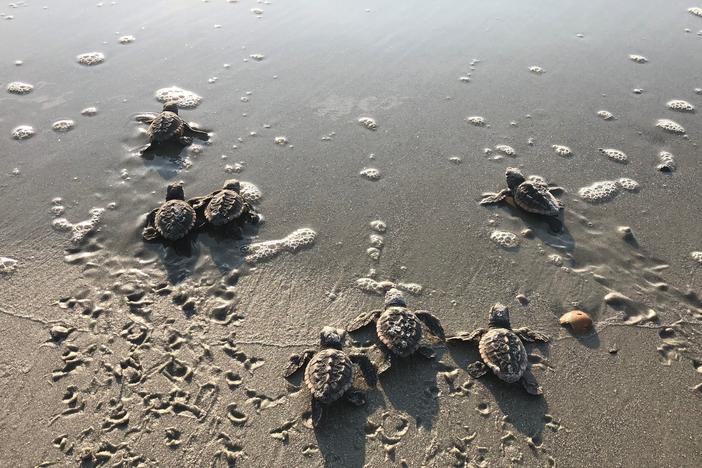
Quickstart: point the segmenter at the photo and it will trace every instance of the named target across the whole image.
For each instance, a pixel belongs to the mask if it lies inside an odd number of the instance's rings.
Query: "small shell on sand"
[[[591,328],[593,323],[590,315],[585,312],[578,310],[573,310],[566,313],[560,317],[559,321],[562,326],[568,325],[575,334],[582,334],[586,332]]]

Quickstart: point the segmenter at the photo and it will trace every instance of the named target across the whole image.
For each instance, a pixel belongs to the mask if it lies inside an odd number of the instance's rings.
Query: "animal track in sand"
[[[369,440],[374,440],[381,444],[385,452],[386,460],[394,460],[396,455],[396,450],[398,445],[409,430],[409,419],[400,413],[386,411],[381,414],[381,421],[376,423],[370,419],[367,420],[364,429],[366,436]]]

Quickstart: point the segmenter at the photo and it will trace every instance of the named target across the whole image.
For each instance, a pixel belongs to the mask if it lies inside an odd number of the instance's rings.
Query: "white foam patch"
[[[381,220],[375,220],[369,223],[370,227],[370,228],[375,231],[381,233],[385,233],[387,229],[387,226],[385,222]]]
[[[510,249],[515,248],[519,245],[519,239],[517,235],[509,231],[505,231],[495,230],[490,235],[490,239],[495,243],[500,246],[504,248]]]
[[[647,58],[641,55],[635,54],[629,54],[629,59],[636,63],[643,64],[648,62]]]
[[[701,264],[702,264],[702,251],[694,251],[692,252],[691,253],[691,258],[697,262]]]
[[[241,181],[240,184],[240,194],[244,199],[246,201],[250,203],[255,203],[259,201],[263,196],[262,191],[254,184],[249,182]]]
[[[614,119],[614,115],[610,112],[606,110],[601,110],[597,112],[597,116],[598,116],[604,120],[610,120]]]
[[[478,116],[470,116],[466,118],[467,122],[475,126],[481,127],[486,125],[486,120],[484,117]]]
[[[13,273],[16,269],[18,261],[9,257],[0,257],[0,275],[9,275]]]
[[[621,178],[616,181],[616,184],[625,190],[632,192],[638,191],[640,187],[639,183],[633,179],[629,178]]]
[[[416,283],[409,283],[403,282],[397,283],[388,280],[378,281],[376,279],[369,277],[363,277],[357,279],[355,284],[356,288],[368,293],[380,295],[384,295],[389,289],[394,288],[400,289],[415,295],[421,295],[423,291],[423,285]]]
[[[547,71],[545,69],[539,66],[531,66],[530,68],[529,66],[529,71],[535,74],[541,75],[539,74],[543,74]]]
[[[702,17],[702,8],[698,7],[690,7],[689,9],[688,7],[688,12],[693,15],[697,16]]]
[[[359,174],[363,177],[369,180],[376,181],[381,179],[382,177],[381,171],[375,168],[363,168],[365,169],[361,170]]]
[[[33,127],[28,125],[21,125],[14,128],[11,133],[12,138],[16,140],[25,140],[30,138],[35,135],[35,131]]]
[[[377,128],[377,124],[375,120],[373,118],[369,117],[359,117],[358,120],[359,124],[364,127],[370,130],[376,130]]]
[[[614,181],[599,181],[580,189],[578,193],[580,197],[589,202],[594,203],[600,203],[608,201],[614,198],[619,192],[619,187]]]
[[[599,148],[598,150],[609,158],[614,161],[623,163],[627,161],[628,157],[623,151],[611,148]]]
[[[132,35],[125,35],[118,38],[118,42],[121,44],[128,44],[133,42],[137,39]]]
[[[81,64],[87,66],[92,66],[100,64],[104,62],[105,58],[104,54],[100,52],[87,52],[89,53],[84,53],[77,56],[77,61]]]
[[[274,138],[275,145],[276,144],[281,146],[285,146],[288,145],[289,141],[287,137],[285,136],[278,136]]]
[[[266,57],[262,54],[251,54],[249,57],[254,60],[257,61],[263,61],[265,58]]]
[[[98,111],[99,110],[95,107],[86,107],[88,108],[84,108],[81,112],[81,115],[91,117],[97,115]]]
[[[155,98],[160,102],[165,103],[169,101],[175,101],[178,103],[178,107],[188,109],[196,108],[202,102],[202,97],[193,92],[174,86],[169,87],[158,89],[155,93]]]
[[[568,147],[563,145],[552,145],[552,148],[556,154],[562,157],[569,157],[573,155],[573,154],[572,150]]]
[[[65,218],[57,218],[52,221],[52,227],[56,230],[62,232],[71,232],[71,242],[78,244],[82,242],[89,234],[97,231],[101,222],[105,209],[103,208],[92,208],[89,212],[91,218],[74,224],[70,222]],[[61,205],[54,203],[55,207]]]
[[[667,102],[667,107],[673,110],[684,112],[694,112],[695,109],[694,105],[684,100],[677,99]]]
[[[370,234],[369,238],[369,242],[371,246],[378,249],[382,249],[384,246],[384,237],[378,234]]]
[[[52,129],[57,132],[67,132],[71,130],[75,127],[75,121],[68,119],[63,119],[57,121],[52,124]]]
[[[371,247],[366,250],[366,255],[367,253],[368,257],[375,261],[379,261],[381,254],[381,253],[380,249],[373,247]]]
[[[664,172],[671,172],[675,171],[677,167],[675,161],[674,156],[672,153],[665,151],[661,151],[659,154],[659,158],[660,162],[657,166],[657,170]]]
[[[659,119],[656,123],[656,127],[661,128],[671,133],[680,134],[685,134],[685,129],[680,124],[672,120],[668,119]]]
[[[246,262],[253,264],[272,259],[283,252],[288,252],[293,253],[310,246],[314,244],[318,235],[314,230],[307,228],[302,228],[294,231],[283,239],[259,242],[250,244],[242,247],[242,251]]]
[[[516,156],[516,152],[513,147],[512,147],[508,145],[500,144],[495,146],[495,150],[504,154],[508,156]]]
[[[8,84],[6,89],[10,93],[20,95],[24,95],[29,93],[33,91],[34,86],[28,83],[16,81],[17,82],[12,82]]]

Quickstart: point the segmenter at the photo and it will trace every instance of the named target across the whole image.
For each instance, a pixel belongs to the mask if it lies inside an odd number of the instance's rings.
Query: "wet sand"
[[[1,95],[0,256],[18,261],[0,276],[0,391],[6,402],[0,413],[0,461],[13,466],[97,464],[131,466],[507,466],[699,466],[702,462],[699,428],[702,318],[700,244],[700,113],[675,111],[665,105],[676,98],[702,106],[701,18],[688,12],[692,4],[644,2],[527,5],[504,1],[490,3],[222,2],[148,2],[61,2],[2,8],[13,19],[0,21],[3,87],[16,80],[34,85],[30,93]],[[439,347],[437,359],[409,358],[384,375],[365,407],[336,404],[316,431],[308,427],[309,391],[280,377],[290,354],[316,345],[322,325],[344,326],[360,312],[382,307],[382,294],[362,287],[368,278],[404,285],[410,307],[435,312],[449,333],[487,325],[489,307],[498,301],[510,306],[514,327],[527,326],[552,336],[550,346],[528,347],[534,374],[545,390],[541,399],[489,376],[473,381],[464,368],[479,357],[472,345]],[[183,180],[187,197],[208,194],[232,176],[256,185],[263,194],[257,205],[266,221],[237,240],[198,235],[189,257],[140,239],[145,214],[163,200],[167,183]],[[155,91],[174,85],[202,96],[202,103],[180,114],[213,132],[212,138],[171,157],[140,158],[131,151],[146,141],[131,118],[136,112],[160,110]],[[508,165],[565,188],[565,231],[555,235],[544,221],[507,206],[479,206],[480,194],[501,188]],[[247,262],[241,247],[284,238],[302,227],[317,232],[312,243],[261,262]],[[635,192],[613,183],[617,193],[610,200],[592,204],[580,194],[583,186],[624,178],[637,181]],[[591,314],[595,332],[578,338],[557,323],[560,315],[576,307]],[[60,217],[73,224],[89,219],[92,207],[105,210],[81,243],[53,226]],[[490,238],[495,230],[514,233],[519,246],[504,249]],[[656,171],[661,151],[673,153],[677,169],[669,174]],[[671,119],[685,128],[686,137],[655,127],[658,119]],[[36,134],[20,142],[10,137],[18,125],[32,125]],[[79,65],[77,55],[103,52],[103,64]],[[617,149],[629,156],[624,164],[607,157],[598,148]],[[603,297],[616,291],[631,299],[613,308]],[[51,124],[66,118],[76,122],[72,131],[55,132]],[[71,331],[65,339],[51,340],[50,330],[59,325]],[[560,157],[551,146],[566,145],[574,154]],[[380,171],[378,181],[360,175],[368,167]],[[353,334],[362,346],[372,341],[371,333]],[[375,131],[358,123],[365,116],[377,122]],[[630,226],[635,240],[625,239],[617,228]],[[383,234],[371,228],[374,219],[387,223]],[[475,126],[465,119],[482,116],[487,125]],[[512,146],[515,156],[504,155],[496,145]],[[610,121],[596,115],[603,109],[614,114]],[[96,116],[80,114],[94,105]]]

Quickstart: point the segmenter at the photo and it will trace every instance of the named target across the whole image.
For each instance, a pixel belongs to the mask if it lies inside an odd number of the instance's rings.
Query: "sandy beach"
[[[699,139],[702,135],[702,3],[641,1],[546,2],[195,1],[16,2],[0,8],[0,104],[0,396],[0,466],[213,466],[375,467],[394,466],[696,467],[702,465],[702,207]],[[487,326],[489,310],[498,301],[510,309],[512,325],[546,333],[549,344],[526,344],[530,369],[544,391],[540,398],[489,373],[476,380],[466,368],[481,357],[475,343],[437,343],[433,360],[417,355],[394,360],[361,407],[338,401],[326,408],[320,426],[310,424],[311,393],[300,375],[282,378],[291,354],[318,347],[324,325],[343,329],[361,312],[384,308],[384,293],[392,286],[403,292],[410,310],[427,310],[438,317],[447,335]],[[188,237],[187,249],[141,239],[147,213],[164,203],[168,184],[181,181],[187,198],[210,194],[232,177],[242,181],[241,197],[263,215],[263,223],[245,226],[239,236],[201,232]],[[545,219],[509,204],[480,205],[481,195],[505,188],[508,166],[561,187],[563,231],[556,233]],[[178,100],[180,117],[210,132],[210,138],[166,153],[141,157],[136,150],[149,139],[136,114],[159,111],[168,99]],[[351,334],[345,348],[369,352],[378,339],[372,326]],[[593,326],[579,335],[558,320],[573,309],[590,315]]]

